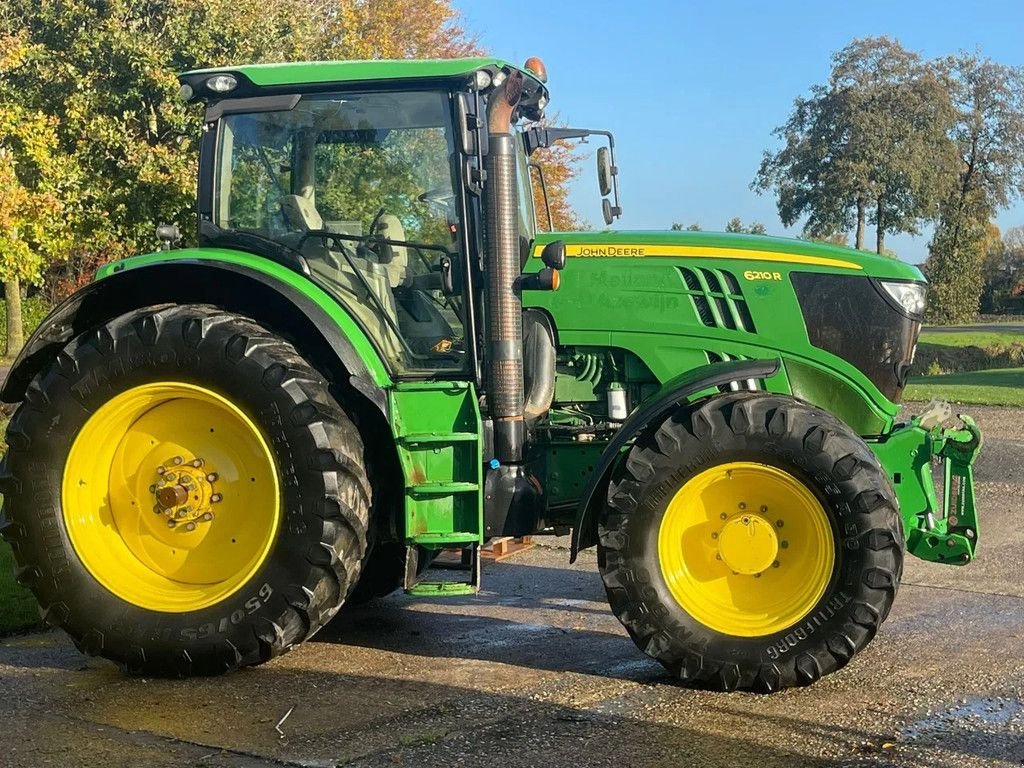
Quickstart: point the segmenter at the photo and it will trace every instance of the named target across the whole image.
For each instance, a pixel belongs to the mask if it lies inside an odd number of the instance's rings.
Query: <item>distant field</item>
[[[983,331],[975,332],[930,332],[926,329],[921,333],[920,341],[924,343],[942,346],[962,347],[969,346],[987,347],[992,346],[1005,346],[1024,343],[1024,334],[1018,331],[1000,332]]]
[[[988,405],[1024,406],[1024,368],[1008,368],[966,372],[934,376],[923,376],[913,377],[904,394],[904,399],[909,400],[921,401],[938,398],[960,403]]]

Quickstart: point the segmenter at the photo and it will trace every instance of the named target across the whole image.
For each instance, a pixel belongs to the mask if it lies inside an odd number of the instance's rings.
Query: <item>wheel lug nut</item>
[[[217,481],[218,477],[216,473],[210,473],[206,476],[206,480],[211,483]]]
[[[760,573],[756,573],[752,575],[754,575],[754,578],[760,578],[762,574]]]
[[[721,555],[718,553],[716,553],[715,558],[716,556],[716,560],[721,560]]]
[[[166,468],[162,466],[159,466],[156,471],[158,475],[162,475],[166,472]]]
[[[169,528],[173,528],[176,526],[176,522],[173,520],[169,520],[168,519],[167,524]]]
[[[207,522],[212,521],[214,516],[212,512],[205,512],[201,519]]]
[[[766,505],[762,505],[760,508],[761,513],[765,513],[768,511],[768,507]]]
[[[158,505],[154,505],[153,509],[154,513],[160,514],[162,510],[160,506]]]
[[[720,514],[720,519],[724,520],[727,519],[727,514],[723,512],[723,513]]]
[[[197,458],[191,462],[191,465],[196,468],[200,468],[203,464],[203,460],[199,458]]]
[[[778,568],[780,565],[779,560],[778,562],[777,560],[773,562],[772,567],[774,568]]]
[[[179,456],[175,456],[172,461],[174,465],[180,465],[182,462],[182,458]]]
[[[746,505],[744,502],[740,502],[737,507],[741,510],[745,510],[746,509]]]
[[[190,522],[185,525],[186,532],[187,531],[193,531],[197,528],[194,522]]]
[[[151,493],[155,493],[156,489],[156,485],[155,484],[151,484],[149,487],[149,492]]]
[[[788,541],[784,540],[779,543],[780,548],[784,549],[788,548],[789,544]]]
[[[221,501],[222,499],[222,495],[220,494],[214,494],[210,497],[210,501],[213,503],[217,503]]]
[[[719,534],[716,532],[712,532],[711,537],[713,539],[717,539]]]
[[[782,521],[781,519],[776,521],[776,527],[781,528],[782,528],[784,524],[783,519]]]

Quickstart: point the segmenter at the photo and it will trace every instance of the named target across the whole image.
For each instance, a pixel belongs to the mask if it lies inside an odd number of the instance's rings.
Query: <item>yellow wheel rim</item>
[[[87,570],[110,592],[131,604],[154,611],[181,612],[197,610],[218,603],[241,588],[263,564],[272,548],[280,520],[280,492],[274,456],[258,428],[237,406],[212,391],[187,383],[169,382],[138,386],[113,397],[91,416],[73,441],[64,471],[62,491],[63,516],[72,547]]]
[[[772,634],[796,624],[808,614],[823,596],[831,579],[835,563],[834,535],[827,514],[816,496],[798,479],[777,467],[751,462],[733,462],[707,469],[688,480],[668,503],[659,529],[658,548],[661,571],[674,598],[687,613],[708,628],[731,636],[754,637]]]

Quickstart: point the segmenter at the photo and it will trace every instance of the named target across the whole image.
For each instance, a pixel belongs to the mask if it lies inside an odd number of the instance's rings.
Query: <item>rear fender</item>
[[[271,261],[223,251],[225,258],[194,258],[195,251],[171,252],[164,261],[143,256],[113,265],[109,275],[85,286],[55,308],[33,333],[18,356],[0,393],[0,400],[12,404],[23,399],[30,380],[52,362],[61,348],[72,338],[119,315],[148,305],[195,303],[210,304],[251,317],[295,342],[326,375],[335,374],[336,383],[350,386],[386,417],[387,407],[386,389],[391,383],[386,367],[361,329],[341,306],[311,281]]]

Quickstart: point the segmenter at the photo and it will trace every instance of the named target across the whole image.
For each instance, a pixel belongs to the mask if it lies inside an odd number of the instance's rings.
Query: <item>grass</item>
[[[32,628],[40,624],[40,619],[35,599],[29,592],[17,584],[13,577],[14,563],[13,554],[7,544],[0,542],[0,636],[7,634]]]
[[[904,400],[924,401],[937,398],[959,403],[1024,407],[1024,368],[1006,368],[946,374],[942,375],[913,377],[904,394]]]
[[[920,341],[927,344],[948,347],[964,347],[973,346],[980,347],[1007,346],[1024,343],[1024,334],[1017,332],[995,332],[985,331],[973,332],[969,331],[944,333],[940,332],[930,332],[926,329],[921,333]]]

